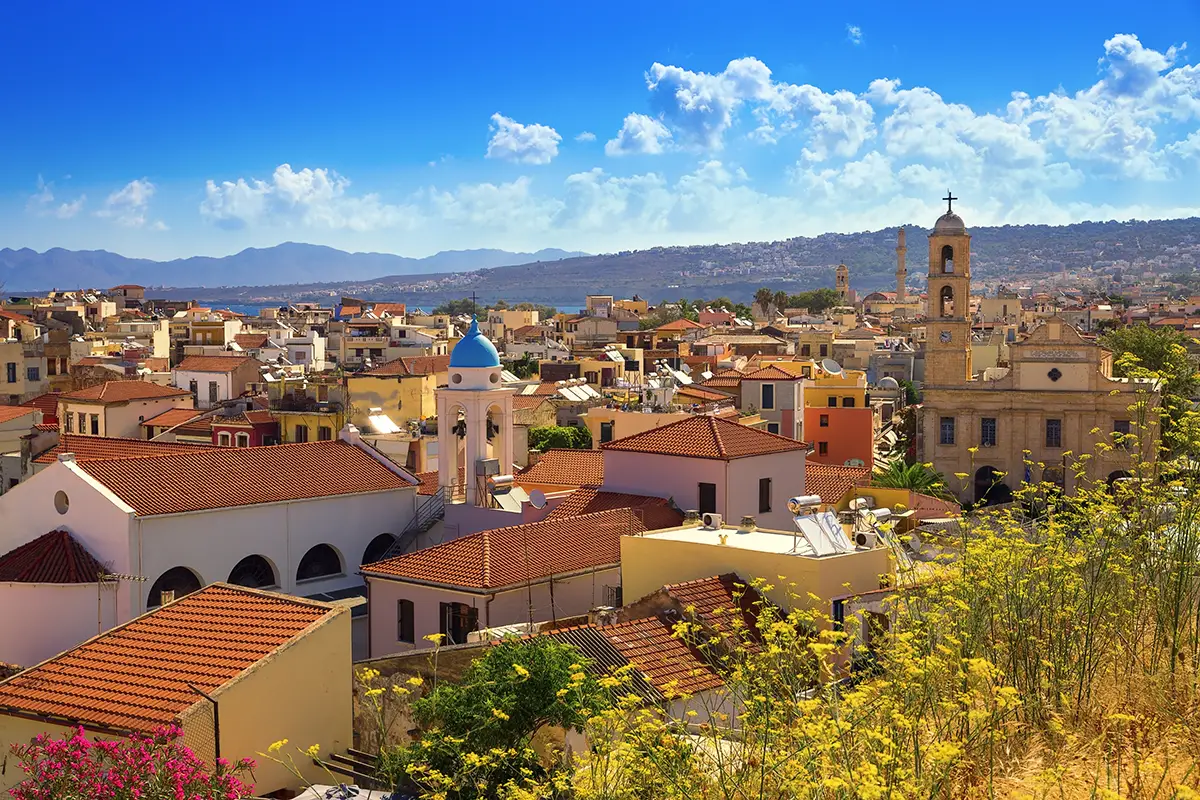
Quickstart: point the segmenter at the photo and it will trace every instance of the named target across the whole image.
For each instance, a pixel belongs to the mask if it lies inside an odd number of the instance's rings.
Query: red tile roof
[[[252,410],[231,416],[225,416],[217,415],[205,421],[211,426],[252,427],[256,425],[272,424],[277,421],[269,410]]]
[[[783,381],[793,381],[801,379],[800,375],[794,375],[784,370],[777,366],[767,366],[749,373],[743,376],[742,380]]]
[[[38,409],[32,407],[17,405],[19,406],[0,406],[0,423],[10,422],[24,416],[34,414]],[[31,427],[34,424],[32,416],[28,422]]]
[[[646,509],[645,524],[631,509],[625,508],[566,518],[558,518],[475,533],[446,543],[361,567],[369,575],[486,591],[521,584],[527,581],[620,563],[620,536],[658,528],[662,516],[676,513],[668,509]]]
[[[269,341],[269,335],[264,333],[263,334],[255,333],[247,333],[245,334],[236,334],[234,337],[235,342],[241,347],[245,349],[258,349],[266,346]]]
[[[553,382],[543,382],[534,387],[534,391],[532,395],[522,395],[525,396],[544,396],[548,397],[556,395],[558,392],[559,387]]]
[[[173,408],[142,422],[140,427],[149,428],[172,428],[178,425],[177,431],[201,433],[211,430],[212,420],[210,416],[198,420],[194,418],[208,412],[191,408]]]
[[[73,453],[77,461],[104,460],[195,452],[199,449],[207,448],[211,449],[209,445],[181,443],[155,442],[133,439],[63,434],[54,448],[44,452],[35,459],[35,463],[54,463],[61,453]]]
[[[0,557],[0,582],[72,584],[83,583],[96,583],[100,574],[109,572],[80,543],[65,530],[58,530],[43,535],[5,554]]]
[[[58,424],[53,422],[49,423],[44,422],[35,425],[33,429],[43,432],[51,432],[58,431],[59,427]]]
[[[693,385],[685,385],[677,389],[675,394],[676,398],[680,398],[687,399],[693,402],[700,402],[704,403],[726,401],[730,399],[731,395],[721,392],[712,391]]]
[[[173,455],[84,462],[79,466],[142,516],[246,506],[275,502],[395,490],[415,485],[359,447],[339,440],[249,448],[214,448]]]
[[[866,485],[869,481],[870,469],[866,467],[851,467],[807,462],[805,468],[805,493],[819,495],[823,503],[829,504],[838,503],[852,487]]]
[[[229,356],[188,356],[175,367],[175,371],[226,373],[232,373],[247,363],[256,361],[251,357],[244,355],[233,355]]]
[[[743,376],[740,374],[719,374],[699,384],[701,387],[721,389],[726,388],[736,388],[740,387]]]
[[[186,396],[190,393],[185,390],[137,380],[109,381],[99,385],[63,394],[60,399],[71,401],[94,402],[109,404],[116,404],[139,400]]]
[[[587,485],[595,486],[602,485],[604,480],[603,456],[601,452],[594,450],[552,449],[544,452],[537,463],[522,470],[517,474],[516,479],[519,484],[576,487]]]
[[[518,411],[534,409],[546,402],[550,401],[548,396],[542,395],[518,395],[513,397],[513,410]]]
[[[682,524],[682,515],[670,508],[669,500],[658,497],[604,491],[594,487],[582,487],[563,500],[545,519],[567,518],[621,508],[645,509],[650,508],[670,510],[670,514],[658,511],[654,511],[648,521],[654,523],[653,529],[672,527],[677,527]]]
[[[36,408],[42,411],[44,417],[57,418],[58,402],[61,394],[57,392],[52,392],[37,396],[21,404],[23,406],[32,408]]]
[[[333,618],[344,610],[324,603],[215,583],[97,637],[53,659],[0,683],[0,714],[11,712],[58,717],[119,730],[148,730],[174,722],[199,699],[189,683],[208,693],[215,691],[314,626]]]
[[[385,363],[369,371],[361,374],[374,377],[403,376],[423,376],[448,371],[450,358],[449,354],[439,356],[427,356],[401,357]]]
[[[685,331],[703,328],[704,326],[696,322],[684,318],[680,318],[671,322],[666,323],[655,329],[659,331]]]
[[[696,416],[601,445],[602,450],[645,453],[687,457],[725,460],[807,449],[805,443],[745,426],[737,422],[709,416]]]
[[[371,310],[376,316],[387,314],[393,316],[406,316],[406,303],[396,303],[382,302],[373,304]]]
[[[711,667],[703,655],[673,634],[673,622],[654,616],[598,627],[599,632],[635,667],[641,672],[654,687],[667,693],[680,693],[691,694],[723,685],[723,681]]]
[[[716,632],[727,635],[734,634],[731,622],[731,612],[737,610],[752,640],[759,640],[757,622],[759,613],[765,600],[733,572],[721,575],[663,587],[665,592],[676,599],[687,613],[695,615],[704,625]]]

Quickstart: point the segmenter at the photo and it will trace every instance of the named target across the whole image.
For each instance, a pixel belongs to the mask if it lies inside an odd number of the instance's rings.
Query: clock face
[[[952,336],[950,331],[941,331],[939,336],[941,343],[947,343],[951,342]]]

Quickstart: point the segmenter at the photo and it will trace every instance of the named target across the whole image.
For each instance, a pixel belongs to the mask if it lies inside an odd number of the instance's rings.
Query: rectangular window
[[[440,603],[440,631],[446,638],[443,644],[465,644],[467,640],[467,634],[477,628],[477,609],[462,603]]]
[[[764,383],[761,388],[761,408],[767,410],[774,409],[774,405],[775,387],[773,383]]]
[[[81,412],[77,414],[78,420],[78,432],[81,434],[87,434],[87,415]]]
[[[1129,435],[1131,432],[1131,425],[1130,420],[1114,420],[1113,427],[1114,433]]]
[[[40,368],[35,366],[27,367],[27,380],[30,382],[38,382],[41,380],[40,375]]]
[[[842,406],[849,408],[855,407],[855,397],[844,397],[842,401]]]
[[[332,432],[330,426],[318,426],[318,441],[328,441],[332,439]]]
[[[229,447],[231,441],[229,432],[218,432],[218,445],[224,447]]]
[[[699,510],[701,514],[708,513],[716,513],[717,509],[716,494],[716,484],[702,482],[698,484],[699,504]]]
[[[69,372],[68,363],[68,357],[60,357],[59,362],[59,373],[66,376]]]
[[[210,381],[208,384],[208,399],[210,404],[214,404],[218,402],[219,396],[219,389],[217,381]]]
[[[198,400],[198,384],[197,380],[189,380],[189,391],[193,397],[193,401]]]
[[[769,422],[767,425],[767,432],[774,434],[779,434],[780,430],[779,423]]]
[[[248,433],[240,432],[235,435],[235,446],[240,447],[250,447],[250,437]]]
[[[97,436],[100,434],[99,425],[99,416],[94,414],[90,416],[90,420],[91,434]]]
[[[837,397],[832,396],[827,399],[827,406],[833,408],[837,407]]]
[[[8,383],[17,383],[17,364],[14,362],[8,362],[6,366],[6,377]]]
[[[769,478],[761,478],[759,482],[759,513],[766,513],[771,511],[771,498],[772,480]]]
[[[821,344],[819,347],[819,353],[820,357],[824,358],[828,356],[828,344]]]
[[[415,643],[414,605],[411,600],[402,599],[397,601],[397,638],[399,642],[410,643]]]
[[[48,358],[47,363],[47,372],[48,376],[57,376],[57,367],[58,363],[56,358]]]
[[[952,417],[940,417],[940,437],[939,442],[943,445],[955,445],[955,419]]]
[[[295,428],[295,442],[300,443],[309,442],[309,433],[307,425],[297,425]]]
[[[801,345],[801,357],[811,357],[811,345],[807,344]]]
[[[832,606],[832,626],[834,631],[840,631],[844,629],[845,609],[845,600],[834,600]]]
[[[1055,448],[1062,447],[1062,419],[1046,419],[1046,435],[1045,439],[1046,447]]]
[[[982,446],[989,447],[995,446],[997,442],[997,422],[996,418],[986,418],[981,418],[981,427],[980,442]]]
[[[818,455],[823,456],[828,456],[828,442],[823,441],[818,443]]]
[[[74,419],[72,415],[68,413],[64,417],[64,432],[69,434],[74,432]]]
[[[610,421],[600,423],[600,442],[603,443],[611,442],[613,439],[614,427],[614,423]]]
[[[819,415],[819,427],[829,427],[829,415]]]

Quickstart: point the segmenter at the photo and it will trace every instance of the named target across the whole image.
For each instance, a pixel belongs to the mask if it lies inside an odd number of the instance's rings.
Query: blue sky
[[[463,4],[450,11],[424,3],[5,4],[6,47],[0,50],[0,246],[99,248],[147,258],[225,253],[292,240],[420,256],[444,249],[561,247],[599,252],[664,244],[768,239],[931,221],[949,184],[969,225],[1200,215],[1200,5],[1194,1],[1058,3],[946,3],[749,3]]]

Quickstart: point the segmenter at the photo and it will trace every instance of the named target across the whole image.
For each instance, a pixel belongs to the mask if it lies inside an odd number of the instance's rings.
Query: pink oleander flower
[[[97,741],[89,739],[83,728],[78,728],[61,740],[40,734],[29,745],[14,745],[13,752],[27,777],[9,792],[13,800],[240,800],[251,796],[252,786],[240,779],[255,766],[251,761],[245,760],[232,764],[223,759],[218,760],[215,771],[210,772],[200,758],[182,743],[182,730],[175,725],[156,729],[151,734],[135,733],[120,741]]]

